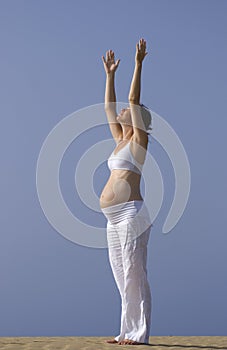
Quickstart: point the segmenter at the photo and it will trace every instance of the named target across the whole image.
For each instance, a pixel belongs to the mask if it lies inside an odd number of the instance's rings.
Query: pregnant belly
[[[129,201],[132,200],[142,200],[141,193],[140,195],[139,177],[136,173],[133,177],[122,177],[110,176],[110,177],[103,190],[100,197],[100,207],[102,208]]]

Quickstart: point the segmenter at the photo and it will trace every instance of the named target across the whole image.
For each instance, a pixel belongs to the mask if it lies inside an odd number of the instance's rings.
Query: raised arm
[[[129,94],[129,102],[131,102],[134,104],[139,104],[140,102],[141,79],[142,63],[145,57],[148,53],[146,51],[146,42],[144,39],[140,39],[140,42],[136,44],[135,66]]]
[[[134,134],[137,138],[146,138],[144,124],[142,120],[140,103],[141,81],[142,62],[147,54],[146,49],[146,42],[144,39],[140,39],[139,43],[137,44],[136,45],[135,66],[132,80],[129,95],[128,97],[130,106],[132,122],[133,126]]]
[[[105,109],[110,129],[114,139],[115,139],[116,143],[122,138],[122,128],[120,124],[117,120],[116,104],[115,83],[115,73],[119,64],[120,60],[119,58],[115,63],[114,52],[110,50],[106,52],[106,59],[102,55],[102,59],[104,66],[104,68],[106,73],[106,77],[105,100]]]

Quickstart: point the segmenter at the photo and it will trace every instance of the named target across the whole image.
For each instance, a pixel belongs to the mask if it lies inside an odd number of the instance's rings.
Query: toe
[[[125,339],[119,342],[120,345],[139,345],[143,343],[141,343],[133,340],[127,339]]]
[[[108,343],[112,343],[110,344],[118,343],[115,339],[110,339],[105,341]]]

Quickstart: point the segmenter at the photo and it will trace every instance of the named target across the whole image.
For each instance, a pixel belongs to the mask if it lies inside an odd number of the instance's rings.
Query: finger
[[[116,66],[118,66],[120,62],[120,60],[119,58],[116,62]]]
[[[138,52],[139,50],[139,44],[136,44],[136,48]]]
[[[143,47],[146,47],[146,41],[143,39],[141,39],[141,43]]]
[[[106,64],[106,60],[105,60],[104,56],[102,56],[102,60],[104,64]]]

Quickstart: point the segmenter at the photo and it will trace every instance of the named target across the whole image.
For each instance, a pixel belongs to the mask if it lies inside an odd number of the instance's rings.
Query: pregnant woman
[[[112,135],[116,143],[116,147],[108,160],[108,166],[111,172],[108,181],[103,190],[100,199],[100,207],[107,220],[107,236],[109,260],[121,298],[121,325],[120,334],[113,339],[107,340],[108,343],[117,343],[121,345],[136,345],[149,343],[149,337],[151,318],[151,294],[147,276],[147,247],[152,223],[140,192],[141,171],[145,160],[148,142],[148,130],[151,123],[151,113],[140,102],[140,89],[142,62],[147,54],[145,39],[141,39],[136,46],[135,65],[129,96],[129,107],[122,109],[118,115],[116,109],[116,99],[114,83],[115,75],[120,60],[115,61],[113,50],[107,51],[106,58],[102,57],[106,75],[105,109]]]

